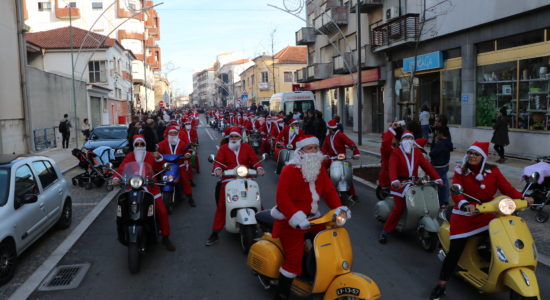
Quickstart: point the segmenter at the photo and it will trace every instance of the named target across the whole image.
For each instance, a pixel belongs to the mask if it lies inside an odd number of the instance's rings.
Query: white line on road
[[[98,202],[93,202],[95,203],[73,203],[72,206],[94,206],[98,204]]]
[[[51,271],[74,245],[83,234],[109,203],[119,191],[117,190],[113,190],[102,199],[99,203],[83,220],[71,233],[28,279],[9,297],[9,300],[14,300],[27,299],[34,291]]]
[[[208,129],[209,128],[205,128],[205,130],[208,135],[211,139],[212,140],[214,141],[214,139],[212,135],[210,133]]]

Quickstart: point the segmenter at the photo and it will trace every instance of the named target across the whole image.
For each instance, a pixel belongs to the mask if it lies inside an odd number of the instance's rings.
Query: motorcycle
[[[506,196],[498,196],[491,201],[483,203],[474,197],[465,193],[462,186],[458,184],[453,184],[450,191],[456,194],[462,194],[471,200],[478,203],[476,207],[476,212],[482,214],[492,214],[496,216],[489,224],[488,239],[481,236],[470,237],[458,263],[458,275],[483,293],[496,293],[510,290],[510,299],[541,299],[536,275],[537,255],[536,246],[525,220],[514,214],[518,211],[523,210],[528,206],[527,200],[513,199]],[[442,247],[438,256],[443,261],[449,250],[450,244],[450,224],[447,217],[442,215],[444,221],[439,230],[439,240]]]
[[[259,153],[260,151],[261,139],[261,135],[258,130],[255,130],[250,134],[249,139],[249,143],[252,147],[254,149],[255,153]]]
[[[550,204],[550,163],[545,162],[543,159],[537,159],[538,163],[530,166],[525,167],[523,171],[522,180],[526,181],[526,185],[523,190],[524,194],[529,191],[529,196],[533,197],[536,205],[532,205],[529,209],[536,211],[535,220],[540,223],[543,223],[547,221],[549,217],[549,213],[544,211],[544,206]]]
[[[175,206],[175,202],[176,194],[181,193],[181,188],[176,193],[179,183],[180,185],[180,173],[179,169],[180,167],[178,161],[185,156],[184,155],[172,154],[164,154],[163,157],[165,161],[169,164],[169,169],[165,172],[163,176],[163,181],[166,183],[161,188],[163,200],[167,210],[170,215],[172,213]]]
[[[328,158],[332,161],[330,166],[329,173],[331,179],[337,190],[340,197],[341,203],[349,207],[353,206],[356,202],[350,194],[350,190],[352,185],[353,175],[352,163],[348,160],[352,157],[347,157],[342,153],[336,156]]]
[[[291,158],[294,152],[293,147],[291,144],[284,146],[277,144],[276,147],[281,148],[282,148],[279,153],[277,163],[276,174],[278,174],[279,175],[286,164]]]
[[[223,132],[227,126],[226,121],[225,123],[225,119],[219,119],[218,124],[218,128],[217,126],[218,131],[223,133]]]
[[[215,117],[209,117],[208,123],[211,128],[216,128],[217,126],[217,122]]]
[[[219,191],[224,193],[226,201],[226,215],[225,230],[235,234],[239,233],[241,243],[242,251],[247,254],[256,237],[257,223],[255,214],[261,210],[261,203],[260,190],[257,182],[251,179],[257,177],[257,171],[241,165],[233,169],[223,170],[223,176],[235,178],[227,183],[224,191]],[[215,157],[212,153],[207,160],[211,163],[216,162],[225,167],[225,165],[215,160]],[[266,155],[262,155],[262,159],[252,167],[254,167],[258,164],[266,159]]]
[[[335,209],[320,217],[311,221],[312,226],[317,225],[323,225],[327,228],[319,232],[312,240],[312,244],[307,239],[303,259],[303,267],[302,275],[293,280],[291,289],[293,293],[303,297],[312,294],[324,293],[323,299],[377,299],[381,297],[381,293],[376,283],[368,277],[360,273],[351,272],[353,257],[350,238],[344,226],[347,220],[347,215],[345,211],[339,211]],[[268,289],[275,285],[279,276],[279,269],[285,260],[282,245],[278,238],[273,238],[270,232],[274,220],[268,209],[257,214],[257,218],[261,226],[266,228],[266,232],[257,242],[252,245],[247,258],[247,264],[253,271],[264,288]]]
[[[140,166],[136,161],[126,164],[122,174],[118,174],[112,167],[112,163],[108,163],[107,167],[113,172],[117,173],[121,179],[120,183],[121,187],[124,192],[120,193],[117,200],[117,210],[116,214],[117,232],[118,239],[120,243],[128,247],[128,266],[131,273],[135,273],[139,272],[140,266],[140,256],[145,254],[148,244],[157,240],[159,233],[155,219],[155,205],[154,196],[148,191],[147,187],[157,185],[161,186],[164,184],[155,182],[154,178],[160,174],[170,169],[169,164],[165,163],[161,172],[154,174],[150,165],[144,163]]]
[[[401,232],[413,230],[415,229],[422,247],[426,251],[431,252],[436,248],[438,240],[437,236],[439,229],[438,215],[440,208],[438,197],[438,188],[436,183],[425,177],[421,179],[413,178],[402,182],[403,185],[411,185],[405,192],[406,209],[402,215],[395,229]],[[383,200],[378,201],[375,207],[375,218],[383,223],[389,216],[394,206],[394,198],[386,198]]]

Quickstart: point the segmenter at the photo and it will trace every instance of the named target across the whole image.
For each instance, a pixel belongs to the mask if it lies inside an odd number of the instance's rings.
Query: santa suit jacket
[[[280,129],[277,123],[278,122],[272,122],[272,124],[270,132],[270,136],[275,139],[277,139],[282,130],[283,129]]]
[[[254,129],[253,128],[252,123],[250,119],[243,119],[241,122],[242,127],[246,130],[250,131]]]
[[[151,152],[146,152],[145,158],[143,163],[150,166],[152,170],[153,174],[141,174],[142,176],[149,175],[153,175],[161,171],[163,165],[164,159],[156,160]],[[134,152],[130,152],[130,153],[126,155],[124,159],[117,169],[115,174],[112,177],[120,179],[119,173],[124,176],[124,171],[128,163],[136,162],[135,156]],[[155,199],[161,196],[159,186],[154,185],[154,186],[145,187],[145,190],[153,194]]]
[[[418,168],[419,166],[430,176],[431,180],[437,180],[441,178],[417,147],[413,147],[412,155],[406,155],[402,147],[400,147],[393,149],[389,162],[389,176],[392,184],[404,180],[405,178],[418,176]],[[398,189],[391,188],[391,194],[399,197],[403,197],[411,185],[405,185]]]
[[[180,131],[180,135],[186,136],[184,137],[191,142],[196,143],[198,143],[198,134],[196,129],[192,127],[188,132],[186,128],[184,128]]]
[[[464,193],[471,195],[483,202],[488,202],[492,200],[498,190],[502,194],[510,197],[513,199],[521,199],[522,195],[507,181],[498,168],[485,169],[484,180],[479,181],[475,178],[477,174],[467,169],[466,174],[462,174],[462,166],[457,166],[453,177],[452,184],[461,184],[464,189]],[[489,222],[494,218],[494,214],[473,214],[460,210],[462,206],[468,204],[477,205],[477,203],[467,199],[463,194],[457,195],[453,194],[452,198],[455,205],[453,208],[450,223],[450,238],[453,239],[468,237],[489,229]]]
[[[248,168],[263,168],[259,160],[252,147],[248,144],[241,142],[239,151],[237,152],[231,150],[228,144],[225,144],[220,147],[217,153],[213,167],[213,170],[219,169],[224,170],[233,169],[240,165],[245,166]],[[222,177],[223,182],[229,178]]]
[[[177,154],[182,155],[188,153],[189,153],[189,149],[185,149],[189,143],[187,140],[183,139],[180,138],[180,140],[176,146],[174,151],[173,151],[171,146],[168,141],[168,139],[166,139],[156,145],[158,145],[158,152],[162,154]],[[178,164],[179,164],[181,168],[185,162],[185,158],[180,158],[182,159],[178,160]]]
[[[304,180],[300,167],[295,164],[289,164],[283,168],[278,181],[276,195],[276,202],[278,210],[283,214],[286,220],[276,220],[276,226],[290,226],[294,228],[298,226],[300,221],[299,215],[305,214],[306,216],[319,215],[319,202],[322,197],[330,209],[334,209],[342,205],[337,192],[326,170],[321,167],[320,172],[315,182],[309,183]]]
[[[260,131],[265,135],[269,135],[271,133],[271,129],[273,125],[271,121],[265,121],[261,127],[260,126]]]
[[[382,141],[380,149],[381,157],[381,168],[387,170],[389,166],[389,162],[391,154],[393,150],[392,141],[396,134],[393,128],[389,128],[387,131],[382,134]]]
[[[296,140],[297,142],[299,136],[303,134],[303,133],[302,129],[299,129],[297,133],[296,132],[292,138],[290,135],[290,129],[291,127],[287,125],[284,128],[279,134],[277,137],[277,142],[283,145],[292,144],[294,150],[295,147],[296,149]]]
[[[322,148],[322,154],[330,156],[335,156],[341,153],[346,153],[346,146],[350,147],[350,148],[354,147],[353,152],[354,155],[358,155],[360,154],[359,150],[356,146],[355,142],[343,133],[337,130],[334,135],[327,135],[323,143]]]
[[[198,126],[200,122],[199,118],[197,117],[196,119],[194,116],[191,122],[192,122],[192,127],[194,128],[198,127]]]

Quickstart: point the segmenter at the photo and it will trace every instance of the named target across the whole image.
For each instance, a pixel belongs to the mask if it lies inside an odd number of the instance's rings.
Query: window
[[[103,3],[101,2],[92,2],[92,9],[95,10],[103,10]]]
[[[32,165],[36,172],[44,190],[46,189],[54,183],[57,179],[57,175],[55,171],[50,163],[46,161],[36,161],[32,163]]]
[[[476,50],[478,54],[492,51],[495,51],[494,39],[489,41],[483,42],[476,45]]]
[[[261,81],[263,83],[267,83],[268,81],[268,73],[269,72],[265,71],[261,73],[261,78],[262,76]]]
[[[30,168],[28,165],[23,165],[17,169],[15,176],[15,188],[14,195],[16,200],[28,194],[38,194],[39,192],[38,186],[36,181]]]
[[[76,7],[76,2],[69,2],[68,5],[70,7],[76,8],[77,6]]]
[[[88,66],[89,70],[89,80],[91,83],[102,82],[106,82],[106,72],[105,68],[106,62],[104,61],[90,61]]]
[[[461,125],[461,69],[457,69],[455,70],[448,70],[442,72],[442,110],[442,114],[446,115],[448,119],[448,124]]]
[[[51,9],[51,4],[48,0],[48,2],[38,2],[38,10],[41,11],[50,11]]]
[[[496,118],[498,110],[503,107],[511,111],[516,111],[517,100],[516,97],[517,83],[516,79],[517,65],[517,61],[481,66],[477,67],[477,85],[476,110],[476,126],[492,126],[493,122]],[[516,124],[512,123],[510,128],[516,128]]]
[[[8,198],[8,192],[10,184],[9,185],[10,175],[10,169],[8,168],[0,168],[0,207],[4,205],[5,205],[6,202]]]
[[[539,30],[520,34],[511,36],[497,40],[497,47],[499,50],[514,47],[525,45],[542,42],[544,41],[544,30]]]
[[[290,83],[294,82],[293,77],[293,72],[284,72],[284,82],[286,83]]]

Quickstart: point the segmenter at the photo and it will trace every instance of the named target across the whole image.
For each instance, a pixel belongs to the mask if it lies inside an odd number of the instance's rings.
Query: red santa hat
[[[185,124],[191,124],[192,123],[190,119],[184,119],[183,122]]]
[[[402,139],[406,137],[412,137],[414,140],[414,136],[412,132],[408,130],[404,132],[403,133],[402,135],[401,138]]]
[[[270,119],[271,121],[271,115],[270,117],[269,115],[264,118],[269,121]]]
[[[281,117],[274,117],[276,122],[282,122],[285,120]]]
[[[481,181],[483,181],[484,177],[483,173],[485,168],[485,166],[487,159],[487,155],[488,157],[490,143],[488,142],[481,142],[475,141],[468,149],[468,151],[471,150],[478,152],[483,158],[482,164],[478,175],[476,175],[476,180]],[[468,159],[468,154],[466,154],[463,159],[463,165],[465,165]]]
[[[242,137],[240,128],[236,126],[232,127],[231,127],[228,134],[226,136],[228,137],[232,135],[236,135],[240,137]]]
[[[425,138],[419,138],[415,140],[415,144],[416,143],[418,147],[423,148],[427,144],[428,140]]]
[[[143,141],[141,142],[146,143],[144,135],[134,135],[133,138],[133,145],[135,145],[137,141]]]
[[[331,129],[336,129],[338,125],[337,121],[333,119],[327,122],[327,127]]]
[[[312,135],[302,135],[297,139],[296,146],[296,151],[300,150],[305,146],[314,144],[318,146],[319,146],[319,142],[318,138]]]
[[[291,125],[292,125],[299,122],[297,119],[291,119],[288,124]]]
[[[179,128],[176,126],[172,125],[167,128],[167,133],[174,131],[177,132],[179,131]]]

